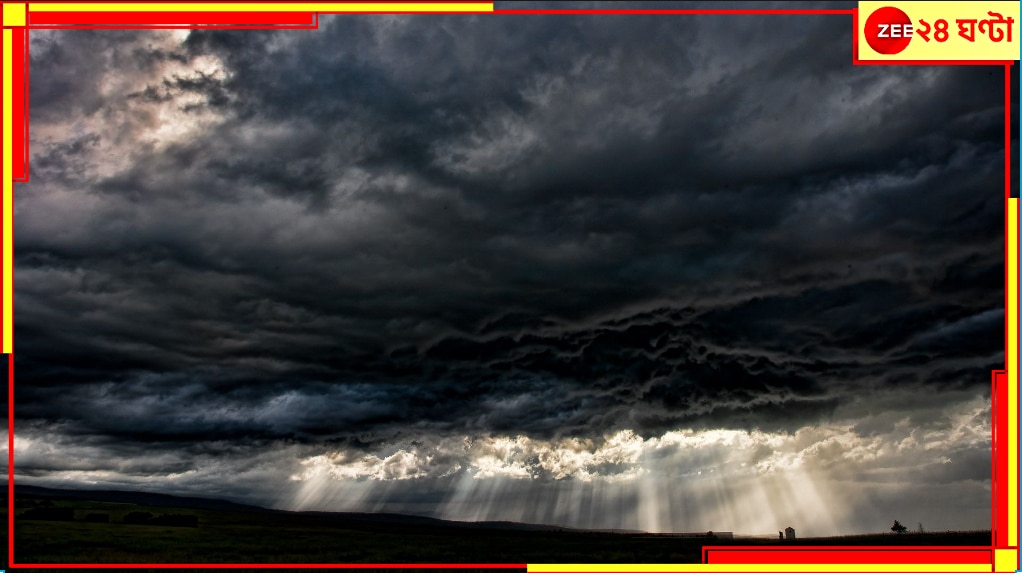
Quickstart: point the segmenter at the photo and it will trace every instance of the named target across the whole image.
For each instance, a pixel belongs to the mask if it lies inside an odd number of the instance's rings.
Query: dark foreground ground
[[[45,506],[73,508],[75,521],[48,521],[17,518],[15,522],[15,556],[18,563],[294,563],[514,563],[699,563],[704,540],[669,536],[548,530],[517,530],[504,527],[465,527],[427,523],[376,522],[328,514],[313,515],[298,513],[158,506],[106,501],[48,499]],[[925,545],[990,546],[990,531],[892,535],[888,534],[798,540],[798,545]],[[121,523],[126,514],[139,511],[160,514],[174,513],[198,516],[199,527],[176,527]],[[711,545],[778,545],[777,539],[712,540]],[[40,500],[22,496],[16,500],[16,516],[39,504]],[[92,513],[108,514],[110,523],[85,522],[85,515]],[[6,546],[4,542],[2,568],[7,568]],[[2,523],[5,530],[8,516],[4,510]]]

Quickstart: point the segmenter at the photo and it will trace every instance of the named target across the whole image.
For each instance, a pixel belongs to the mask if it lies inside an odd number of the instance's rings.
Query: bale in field
[[[109,514],[101,513],[90,513],[85,516],[85,522],[104,523],[108,523],[110,520]]]
[[[73,521],[74,517],[74,512],[73,508],[67,507],[38,507],[36,508],[31,508],[19,515],[20,518],[27,519],[62,521]]]
[[[194,515],[172,514],[165,514],[154,518],[147,523],[153,525],[159,525],[179,527],[198,527],[198,517]]]
[[[146,512],[130,512],[123,517],[123,523],[138,524],[146,524],[153,518],[153,514]]]

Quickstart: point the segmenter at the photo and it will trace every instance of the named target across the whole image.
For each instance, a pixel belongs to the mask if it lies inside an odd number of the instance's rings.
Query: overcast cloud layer
[[[317,31],[33,31],[31,43],[31,183],[17,185],[15,203],[16,468],[19,484],[116,487],[216,496],[286,508],[401,511],[458,519],[509,519],[587,527],[770,533],[790,524],[806,535],[882,531],[895,519],[936,529],[987,528],[990,520],[989,370],[1003,367],[1003,69],[995,67],[852,67],[848,16],[486,16],[323,16]]]

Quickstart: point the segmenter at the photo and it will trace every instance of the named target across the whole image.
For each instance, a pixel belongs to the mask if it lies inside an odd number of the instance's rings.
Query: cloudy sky
[[[288,509],[404,512],[455,519],[505,519],[583,527],[769,534],[791,524],[802,536],[882,531],[895,519],[934,530],[990,527],[990,371],[1003,365],[1003,68],[851,66],[849,16],[369,15],[322,17],[318,31],[33,31],[31,38],[31,182],[15,187],[16,476],[19,484],[144,490],[218,497]]]

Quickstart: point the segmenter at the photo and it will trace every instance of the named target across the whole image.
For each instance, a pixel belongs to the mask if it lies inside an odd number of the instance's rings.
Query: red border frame
[[[851,547],[829,546],[805,547],[703,547],[703,563],[755,564],[762,563],[892,564],[896,563],[939,564],[994,564],[993,549],[1007,548],[1008,513],[1002,509],[1007,505],[1009,487],[1018,487],[1007,481],[1008,451],[997,446],[1007,440],[1009,412],[1007,408],[1008,378],[1005,369],[992,372],[992,538],[990,547]],[[14,154],[14,182],[29,182],[29,74],[28,29],[136,29],[140,28],[255,29],[317,29],[319,13],[211,12],[187,13],[141,12],[98,15],[86,12],[27,13],[26,26],[14,28],[13,74],[14,144],[20,152]],[[1005,67],[1005,221],[1007,225],[1011,177],[1010,166],[1011,156],[1010,143],[1011,61],[863,61],[858,59],[858,10],[792,10],[493,10],[500,14],[552,14],[713,15],[852,15],[852,65],[997,65]],[[358,569],[373,568],[526,568],[525,564],[144,564],[18,564],[14,562],[14,389],[14,354],[8,354],[8,559],[10,568],[225,568],[304,568],[315,569],[345,567]],[[172,24],[183,16],[193,23],[188,25]],[[1005,319],[1005,356],[1007,361],[1008,323]],[[1007,274],[1008,235],[1006,226],[1005,270]],[[379,13],[418,13],[380,9]],[[322,12],[336,14],[366,12]],[[1005,303],[1009,295],[1006,282]]]
[[[27,29],[49,29],[88,28],[111,29],[168,27],[193,28],[199,24],[221,27],[247,29],[297,29],[318,27],[318,14],[302,12],[115,12],[111,13],[89,12],[28,12],[27,17]],[[191,24],[180,24],[187,21]]]
[[[982,564],[992,563],[992,549],[971,547],[942,547],[920,551],[893,547],[873,546],[858,547],[853,550],[840,546],[816,546],[803,548],[783,547],[703,547],[704,563],[744,564],[775,563],[802,564],[837,563],[862,564]]]

